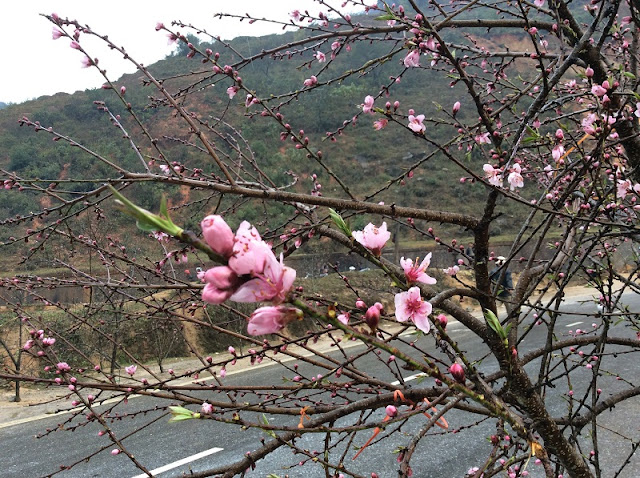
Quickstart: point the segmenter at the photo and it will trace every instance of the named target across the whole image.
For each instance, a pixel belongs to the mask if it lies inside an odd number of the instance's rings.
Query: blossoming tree
[[[47,302],[67,314],[74,326],[59,328],[21,303],[13,307],[33,331],[23,348],[40,363],[32,375],[2,372],[2,378],[64,386],[80,411],[71,417],[97,428],[120,460],[124,454],[143,472],[151,474],[143,456],[135,455],[112,421],[117,408],[97,406],[95,391],[126,401],[131,394],[152,396],[177,437],[186,418],[205,429],[221,426],[265,431],[252,449],[240,452],[224,466],[212,466],[188,476],[236,476],[256,467],[261,476],[294,466],[293,476],[382,476],[388,465],[401,477],[429,475],[424,461],[438,461],[438,450],[467,434],[478,446],[446,476],[630,476],[639,473],[637,431],[614,425],[629,420],[621,403],[636,403],[640,388],[633,370],[617,370],[617,361],[639,351],[637,294],[640,139],[637,53],[640,16],[636,2],[543,0],[512,2],[439,1],[366,4],[349,0],[340,5],[318,0],[319,13],[294,11],[287,19],[260,20],[246,14],[240,22],[271,21],[297,32],[281,44],[251,53],[211,35],[209,47],[193,45],[185,35],[193,28],[177,22],[155,28],[186,47],[194,65],[188,74],[163,78],[128,56],[125,50],[78,21],[52,14],[53,37],[77,50],[85,66],[98,68],[105,76],[104,99],[95,104],[131,147],[134,160],[107,157],[33,117],[20,123],[80,151],[108,169],[109,178],[83,178],[78,171],[48,189],[39,179],[5,171],[5,190],[41,195],[42,210],[9,221],[29,229],[4,247],[35,240],[28,261],[64,240],[75,250],[99,255],[102,268],[90,272],[62,256],[54,258],[69,271],[65,279],[24,275],[4,280],[4,286],[27,291],[43,302],[42,290],[71,284],[105,294],[100,313],[119,295],[119,314],[133,324],[143,316],[193,326],[233,341],[226,354],[205,357],[194,342],[188,347],[200,365],[189,370],[156,371],[95,321],[98,307],[90,301],[83,309]],[[387,290],[360,294],[356,276],[334,265],[346,291],[339,299],[302,285],[300,272],[288,262],[312,247],[358,256],[382,275]],[[93,35],[134,62],[148,91],[148,107],[167,112],[177,132],[160,137],[142,110],[128,100],[132,90],[114,83],[82,40]],[[394,156],[398,142],[425,151],[398,165],[392,156],[382,160],[391,173],[378,181],[358,181],[356,154],[340,148],[355,136]],[[73,345],[66,333],[80,329],[115,345],[128,362],[121,379],[101,371],[99,350]],[[93,213],[102,221],[120,214],[114,204],[151,237],[116,235],[104,244],[82,229]],[[241,362],[268,363],[279,370],[280,384],[239,379],[227,386],[226,372]],[[289,70],[291,83],[265,88],[246,79],[253,67],[274,62]],[[174,195],[150,213],[131,197],[150,182]],[[587,284],[589,300],[568,319],[565,305],[569,284]],[[165,248],[160,261],[131,255],[134,242],[159,240]],[[455,183],[412,183],[433,175],[438,160],[456,175]],[[331,125],[324,132],[302,123],[297,102]],[[506,209],[517,208],[507,240],[495,236]],[[514,270],[514,288],[505,295],[494,277],[506,274]],[[185,256],[197,273],[185,278],[174,268]],[[424,249],[414,261],[403,249],[403,237]],[[276,469],[265,459],[283,449],[291,450]],[[339,98],[341,112],[323,110],[322,98]],[[251,127],[259,131],[269,149],[246,140]],[[446,97],[431,94],[435,77],[450,89]],[[287,174],[268,174],[273,157],[279,157]],[[224,92],[213,105],[197,99],[212,90]],[[491,273],[498,246],[506,262]],[[452,206],[444,194],[454,187],[460,201]],[[412,103],[398,100],[404,88],[411,88]],[[605,430],[617,434],[618,441],[601,441]],[[589,323],[578,330],[565,326],[572,320]],[[357,50],[366,61],[348,63]],[[211,320],[221,310],[226,321]]]

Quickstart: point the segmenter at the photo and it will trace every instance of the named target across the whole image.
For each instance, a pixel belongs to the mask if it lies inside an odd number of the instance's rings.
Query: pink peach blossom
[[[486,133],[480,134],[475,136],[475,140],[477,144],[491,144],[490,135],[487,131]]]
[[[407,68],[418,67],[420,66],[420,51],[416,49],[414,49],[407,54],[403,61],[404,65]]]
[[[607,89],[597,84],[592,86],[591,92],[595,95],[599,97],[600,97],[604,96],[607,92]]]
[[[374,103],[374,99],[371,95],[367,95],[364,100],[363,108],[363,112],[373,114],[372,108],[373,108]]]
[[[205,302],[219,304],[227,300],[237,289],[240,285],[240,280],[236,273],[228,266],[220,266],[209,269],[204,273],[203,280],[207,283],[203,290],[202,297]]]
[[[427,334],[430,330],[430,323],[427,316],[432,313],[432,306],[429,302],[425,301],[421,298],[420,289],[414,286],[407,291],[399,293],[395,295],[395,314],[396,318],[399,322],[403,322],[410,320],[415,324],[417,328]]]
[[[239,90],[239,87],[235,86],[231,86],[227,88],[226,92],[230,99],[233,99]]]
[[[126,373],[132,376],[136,373],[137,369],[137,366],[135,365],[131,365],[126,367],[125,368]]]
[[[453,266],[451,266],[443,270],[444,273],[450,276],[456,276],[457,274],[460,270],[459,266],[455,265]]]
[[[326,61],[326,56],[323,52],[319,51],[314,55],[319,63],[322,63]]]
[[[514,190],[516,188],[522,188],[524,185],[523,178],[521,174],[521,167],[516,162],[513,166],[507,180],[510,185],[510,190]]]
[[[411,114],[408,116],[409,122],[408,127],[416,133],[420,134],[425,133],[426,127],[423,122],[426,116],[422,114],[415,116]]]
[[[262,274],[244,283],[230,296],[230,300],[237,302],[246,302],[272,301],[275,305],[284,301],[292,286],[296,276],[296,271],[284,265],[282,254],[279,262],[270,250],[270,254],[266,256],[265,266]]]
[[[587,117],[582,119],[581,124],[583,128],[584,132],[593,135],[595,135],[596,131],[595,127],[593,125],[597,120],[597,115],[594,113],[590,113]]]
[[[375,130],[381,130],[386,127],[387,123],[388,125],[388,120],[383,118],[378,120],[373,123],[373,126]]]
[[[390,238],[391,234],[387,230],[386,222],[383,222],[379,228],[371,223],[368,224],[363,231],[353,231],[352,235],[356,241],[374,253],[374,255],[379,256],[386,243]]]
[[[483,169],[485,173],[485,177],[491,185],[498,187],[502,187],[503,179],[500,169],[495,168],[488,164],[484,164]]]
[[[273,255],[271,247],[262,240],[257,230],[246,221],[243,221],[239,227],[235,235],[235,242],[233,245],[232,254],[229,260],[229,266],[236,274],[240,276],[248,274],[257,275],[263,272],[267,258]]]
[[[313,75],[309,78],[304,80],[303,84],[305,85],[303,86],[311,87],[317,84],[318,82],[317,77]]]
[[[302,313],[299,309],[283,306],[267,306],[256,309],[250,317],[247,330],[250,335],[264,335],[278,332],[289,323],[299,317]]]
[[[617,182],[617,196],[622,199],[623,199],[627,196],[628,191],[632,189],[632,184],[631,180],[627,179],[627,180],[618,179]]]
[[[435,278],[430,277],[426,272],[427,268],[429,267],[432,254],[429,252],[418,266],[418,258],[415,263],[410,259],[405,259],[403,256],[400,260],[400,264],[404,271],[408,283],[420,282],[426,284],[434,284],[437,282]]]
[[[552,153],[552,157],[555,161],[559,161],[561,159],[565,152],[565,148],[562,144],[558,144],[553,148]]]

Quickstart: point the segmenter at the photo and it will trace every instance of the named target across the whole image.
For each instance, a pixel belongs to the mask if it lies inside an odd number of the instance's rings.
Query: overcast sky
[[[231,2],[219,0],[155,0],[151,2],[135,0],[90,1],[86,0],[21,0],[3,3],[4,19],[2,29],[3,45],[0,49],[0,63],[3,72],[0,76],[0,101],[16,103],[61,91],[70,93],[102,85],[103,80],[95,68],[82,68],[82,53],[69,47],[70,40],[64,38],[54,41],[52,37],[53,24],[39,14],[57,13],[60,17],[74,19],[102,34],[107,34],[111,40],[126,49],[133,58],[144,64],[151,64],[165,57],[173,49],[167,42],[166,32],[155,32],[156,22],[164,22],[168,27],[173,19],[198,26],[227,39],[241,35],[260,35],[280,32],[281,28],[259,22],[252,24],[229,19],[221,21],[213,18],[214,14],[222,11],[239,14],[248,12],[257,17],[288,19],[288,13],[296,9],[316,14],[321,10],[313,0],[236,0]],[[107,72],[113,81],[124,73],[135,71],[128,63],[96,43],[88,41],[87,37],[81,37],[81,43]],[[336,0],[333,5],[340,6],[341,1]]]

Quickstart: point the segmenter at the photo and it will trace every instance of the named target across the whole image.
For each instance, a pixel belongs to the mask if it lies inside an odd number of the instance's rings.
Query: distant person
[[[495,261],[495,268],[490,273],[490,278],[493,285],[497,284],[502,275],[502,279],[498,287],[497,294],[497,298],[503,302],[505,306],[508,315],[510,315],[513,309],[513,304],[511,303],[513,290],[512,272],[508,268],[505,270],[502,269],[507,259],[503,256],[498,256]]]
[[[465,254],[470,260],[472,263],[475,256],[474,248],[474,244],[469,244],[465,250]]]

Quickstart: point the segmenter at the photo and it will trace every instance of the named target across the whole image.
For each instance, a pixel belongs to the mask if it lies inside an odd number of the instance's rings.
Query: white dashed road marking
[[[197,460],[221,451],[224,449],[215,447],[204,451],[163,466],[149,471],[154,477],[160,474],[183,465]],[[146,478],[149,476],[145,473],[138,475],[132,478]]]

